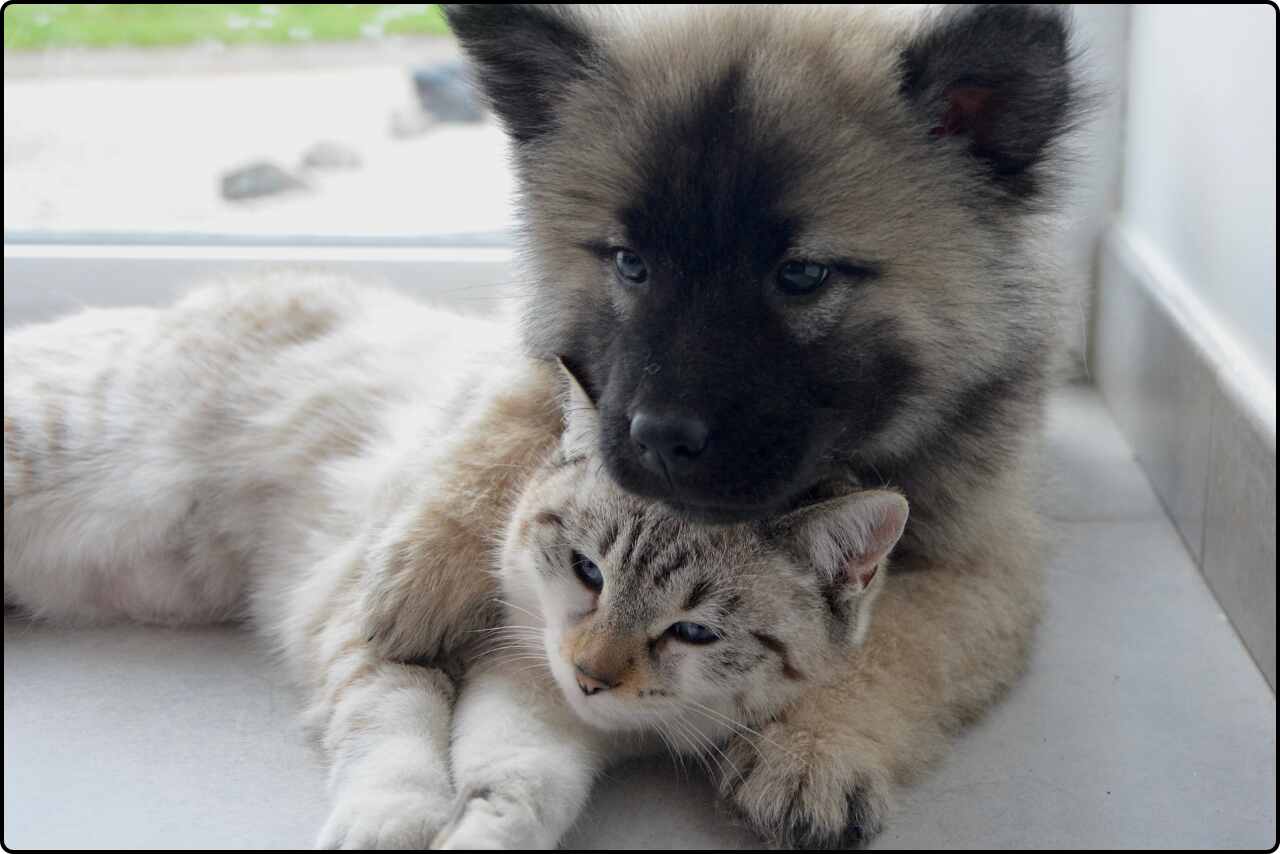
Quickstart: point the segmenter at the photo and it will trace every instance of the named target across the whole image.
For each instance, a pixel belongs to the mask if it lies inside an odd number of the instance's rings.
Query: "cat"
[[[282,275],[199,290],[169,309],[96,310],[5,333],[4,601],[38,618],[72,623],[126,619],[175,624],[242,618],[271,641],[305,697],[305,719],[328,761],[334,806],[317,842],[322,847],[542,848],[554,846],[584,805],[594,776],[609,762],[665,746],[727,765],[722,746],[730,735],[750,732],[832,675],[863,641],[909,509],[903,497],[887,489],[833,494],[770,520],[711,527],[689,523],[663,505],[626,494],[608,477],[597,449],[598,410],[569,370],[519,357],[509,325],[430,310],[396,294],[307,277]],[[369,629],[401,603],[399,585],[408,577],[417,596],[414,644],[432,649],[412,662],[386,657]]]

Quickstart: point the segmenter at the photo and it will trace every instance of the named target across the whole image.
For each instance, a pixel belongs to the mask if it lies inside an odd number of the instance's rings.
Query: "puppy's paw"
[[[436,793],[383,788],[371,789],[341,797],[335,805],[320,834],[316,847],[320,849],[425,849],[448,820],[450,804]]]
[[[850,848],[868,840],[879,832],[888,811],[891,788],[888,776],[843,742],[834,743],[802,727],[779,721],[764,725],[758,735],[736,735],[726,750],[729,760],[719,781],[720,793],[734,812],[741,816],[754,832],[774,846],[793,848]]]

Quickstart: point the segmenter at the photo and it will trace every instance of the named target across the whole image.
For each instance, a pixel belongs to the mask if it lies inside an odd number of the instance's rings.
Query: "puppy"
[[[795,845],[832,845],[873,834],[886,814],[893,787],[938,755],[957,724],[981,711],[1017,676],[1040,606],[1040,560],[1029,494],[1034,440],[1055,348],[1062,290],[1036,238],[1064,180],[1063,138],[1083,114],[1065,11],[1054,7],[989,5],[911,13],[875,7],[713,6],[673,9],[456,5],[446,10],[485,94],[512,140],[520,189],[527,290],[523,308],[525,342],[532,354],[569,363],[599,407],[599,445],[613,480],[636,495],[659,499],[691,519],[733,521],[777,515],[832,479],[901,489],[914,510],[899,550],[902,577],[891,584],[864,654],[755,740],[743,738],[733,757],[749,773],[721,783],[724,794],[767,839]]]

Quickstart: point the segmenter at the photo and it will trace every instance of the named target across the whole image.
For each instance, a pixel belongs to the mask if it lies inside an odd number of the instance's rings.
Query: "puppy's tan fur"
[[[1044,396],[1054,369],[1064,288],[1045,240],[1067,171],[1069,132],[1083,113],[1067,14],[1057,7],[989,6],[904,11],[882,7],[704,6],[646,10],[572,6],[448,7],[448,14],[495,112],[511,134],[520,187],[526,269],[525,342],[532,354],[571,360],[600,401],[604,456],[623,487],[697,512],[709,507],[734,520],[786,506],[827,477],[902,489],[913,510],[899,553],[903,582],[887,593],[866,656],[850,662],[842,684],[815,690],[771,727],[770,739],[742,739],[734,754],[754,765],[746,780],[722,780],[723,794],[767,839],[797,845],[834,845],[878,831],[897,782],[909,779],[940,753],[958,723],[977,714],[1017,678],[1041,607],[1041,538],[1030,500]],[[711,438],[680,474],[664,479],[644,464],[627,427],[642,408],[697,418]],[[824,262],[833,259],[874,261],[874,276],[839,275],[802,300],[780,295],[776,275],[786,260]],[[620,248],[646,269],[642,283],[615,269]]]

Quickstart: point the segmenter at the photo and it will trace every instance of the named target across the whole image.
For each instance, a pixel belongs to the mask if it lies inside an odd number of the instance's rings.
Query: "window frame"
[[[203,282],[285,269],[344,275],[361,282],[389,286],[425,300],[471,314],[500,314],[511,308],[517,296],[514,248],[497,245],[431,245],[426,241],[397,243],[385,240],[335,239],[329,237],[302,240],[253,242],[232,238],[201,238],[129,234],[127,241],[86,240],[59,234],[54,240],[6,234],[3,250],[4,327],[47,320],[81,307],[165,305]]]

